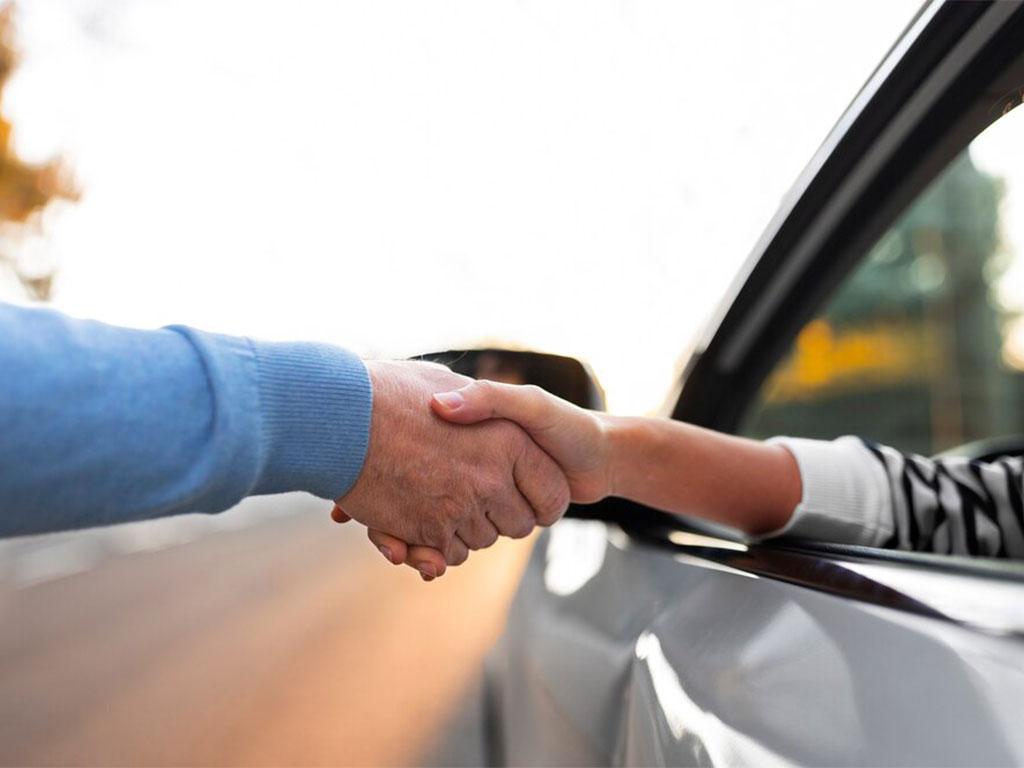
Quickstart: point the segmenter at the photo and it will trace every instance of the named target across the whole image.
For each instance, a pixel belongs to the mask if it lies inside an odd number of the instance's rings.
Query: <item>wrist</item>
[[[631,480],[635,473],[633,465],[640,441],[636,432],[640,426],[638,420],[628,417],[618,416],[602,413],[598,414],[604,440],[607,496],[628,496]]]
[[[762,443],[761,447],[766,457],[766,462],[770,467],[762,496],[763,512],[753,525],[747,527],[747,532],[756,535],[765,535],[769,532],[783,531],[788,525],[801,500],[802,492],[802,482],[799,467],[792,453],[783,445],[772,443]]]

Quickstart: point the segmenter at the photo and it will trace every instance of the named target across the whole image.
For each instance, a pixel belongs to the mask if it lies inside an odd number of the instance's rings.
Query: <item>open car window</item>
[[[1008,112],[983,132],[919,195],[845,279],[815,318],[805,325],[788,351],[762,385],[743,423],[742,433],[761,438],[783,434],[828,439],[852,433],[907,451],[929,455],[979,441],[1024,434],[1024,261],[1024,154],[1019,140],[1024,133],[1024,109]],[[1004,107],[1016,106],[1021,99],[1010,99]]]

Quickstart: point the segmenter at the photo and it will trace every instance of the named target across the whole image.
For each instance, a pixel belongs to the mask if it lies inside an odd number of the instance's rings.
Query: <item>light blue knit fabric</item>
[[[331,500],[344,494],[359,475],[368,445],[372,392],[365,365],[350,352],[325,344],[263,342],[174,327],[153,331],[127,329],[68,317],[52,311],[0,304],[0,535],[16,535],[114,523],[191,512],[219,512],[246,496],[303,490]]]

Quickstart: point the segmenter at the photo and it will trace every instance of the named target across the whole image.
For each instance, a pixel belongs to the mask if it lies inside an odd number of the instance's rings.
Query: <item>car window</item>
[[[981,439],[1024,432],[1024,266],[1018,256],[1024,246],[1024,154],[1019,147],[1024,109],[1006,114],[976,138],[908,208],[839,287],[822,311],[801,330],[791,347],[766,380],[744,422],[743,433],[760,438],[782,434],[826,438],[853,433],[909,451],[931,454]]]

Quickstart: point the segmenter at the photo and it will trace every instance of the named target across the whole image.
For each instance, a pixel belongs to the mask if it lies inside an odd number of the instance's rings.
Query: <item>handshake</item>
[[[436,364],[413,362],[367,362],[374,395],[370,440],[362,472],[353,487],[337,501],[331,516],[338,522],[357,521],[367,526],[369,538],[391,563],[414,566],[428,582],[443,574],[448,565],[457,565],[468,559],[469,551],[489,547],[501,536],[524,538],[538,525],[549,526],[562,517],[570,501],[590,503],[612,494],[605,416],[579,408],[532,386],[517,386],[467,378]]]

